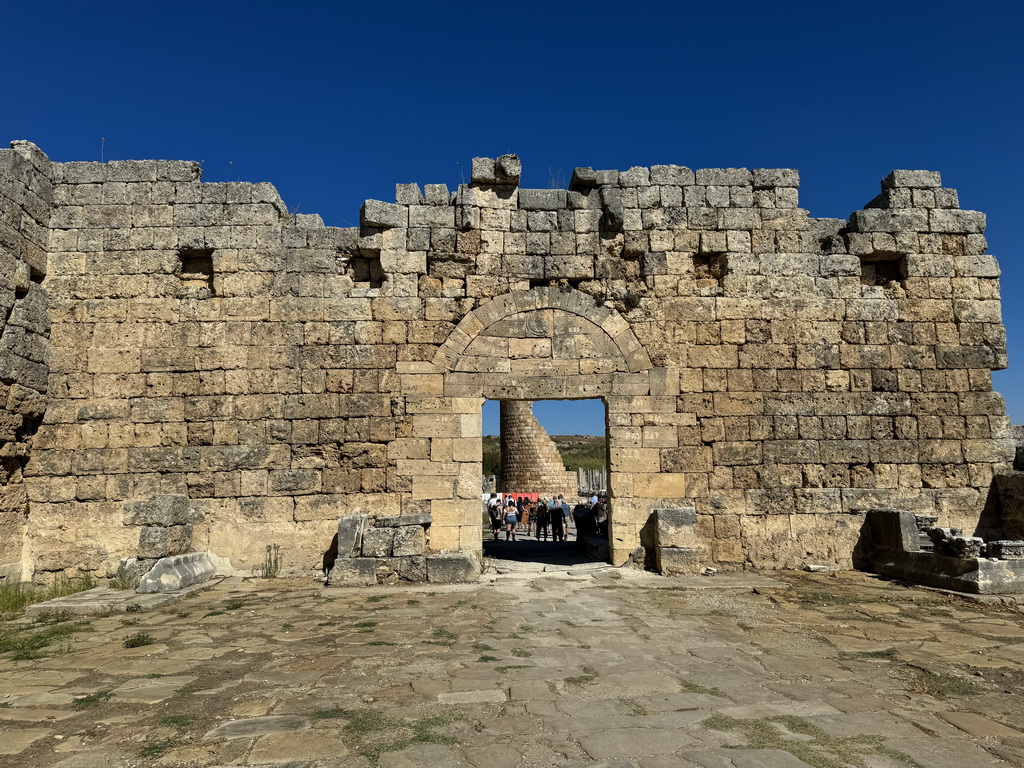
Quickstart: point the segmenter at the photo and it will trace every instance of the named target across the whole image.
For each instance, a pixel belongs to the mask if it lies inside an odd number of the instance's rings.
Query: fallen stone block
[[[206,553],[190,553],[160,559],[141,579],[136,592],[141,593],[162,592],[173,591],[204,582],[210,579],[215,574],[215,568]]]

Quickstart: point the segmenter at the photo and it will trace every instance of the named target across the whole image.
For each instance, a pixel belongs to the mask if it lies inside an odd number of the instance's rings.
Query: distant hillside
[[[602,436],[572,435],[551,435],[552,439],[556,444],[566,466],[573,470],[580,469],[599,469],[606,464],[606,438]],[[500,465],[500,438],[496,436],[484,436],[483,441],[483,472],[485,477],[497,473]]]

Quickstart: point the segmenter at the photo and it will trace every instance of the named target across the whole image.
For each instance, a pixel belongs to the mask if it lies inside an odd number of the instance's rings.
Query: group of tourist
[[[535,536],[538,540],[547,541],[549,536],[552,542],[566,541],[570,523],[575,523],[578,537],[590,535],[607,536],[607,510],[605,497],[596,495],[571,507],[561,493],[550,500],[542,498],[534,501],[524,496],[508,496],[503,500],[499,494],[492,492],[487,500],[487,512],[494,540],[498,540],[502,529],[505,529],[505,541],[517,541],[516,534],[521,533]]]

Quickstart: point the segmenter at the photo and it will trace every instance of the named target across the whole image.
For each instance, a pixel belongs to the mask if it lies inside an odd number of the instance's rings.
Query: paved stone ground
[[[857,573],[745,575],[683,580],[577,563],[535,574],[522,563],[478,587],[325,589],[310,580],[228,580],[159,611],[92,618],[62,654],[22,662],[0,656],[0,765],[69,768],[250,765],[514,768],[518,766],[770,768],[1024,765],[1024,617],[1016,606],[982,605],[895,585]],[[153,644],[124,648],[127,636],[149,634]]]

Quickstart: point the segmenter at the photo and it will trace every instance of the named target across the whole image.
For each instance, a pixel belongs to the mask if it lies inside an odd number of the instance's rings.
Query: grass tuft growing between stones
[[[872,755],[880,756],[909,765],[916,765],[910,756],[884,745],[885,738],[877,735],[860,735],[849,737],[836,737],[796,716],[780,716],[749,720],[741,720],[718,714],[702,721],[702,726],[710,730],[725,732],[739,732],[746,743],[741,746],[732,745],[727,748],[742,749],[774,749],[787,752],[813,768],[871,768],[876,762],[869,759]]]
[[[402,750],[414,745],[430,743],[452,745],[460,742],[455,736],[437,732],[439,728],[464,720],[461,715],[451,713],[415,720],[400,719],[370,710],[354,711],[337,708],[312,715],[316,719],[331,717],[343,718],[349,720],[342,732],[342,738],[350,748],[377,764],[384,753]]]
[[[151,635],[147,633],[136,633],[125,638],[123,642],[123,648],[134,648],[154,644],[156,639]]]
[[[103,690],[74,699],[73,704],[74,708],[79,709],[87,709],[96,706],[109,700],[114,696],[113,692],[107,690]]]
[[[564,679],[565,684],[570,686],[581,687],[593,683],[597,677],[597,672],[592,668],[584,666],[581,675],[568,677]]]
[[[0,653],[8,653],[11,660],[35,660],[68,652],[70,648],[70,639],[73,634],[91,630],[93,626],[87,622],[68,622],[69,614],[63,612],[59,614],[43,614],[31,627],[13,627],[0,630]],[[41,625],[41,629],[32,629]]]
[[[442,628],[438,628],[433,631],[432,635],[434,639],[429,640],[422,641],[427,644],[450,646],[459,640],[459,636],[449,630]]]
[[[685,681],[680,683],[682,691],[686,693],[709,695],[723,698],[727,698],[726,694],[720,689],[716,687],[707,687],[694,683]]]
[[[194,724],[198,720],[194,715],[169,715],[162,718],[160,724],[164,726],[176,728],[180,731],[186,730]]]
[[[139,749],[138,756],[144,758],[149,758],[158,757],[176,745],[177,740],[174,736],[170,738],[148,742]]]
[[[916,674],[908,680],[908,688],[914,693],[942,698],[950,696],[969,696],[981,693],[980,689],[971,682],[950,674],[932,672],[925,670],[915,670]]]
[[[0,582],[0,617],[9,618],[22,612],[28,605],[46,601],[94,588],[96,585],[89,574],[78,577],[68,577],[59,573],[52,584],[45,586],[37,586],[32,584],[19,582]]]

